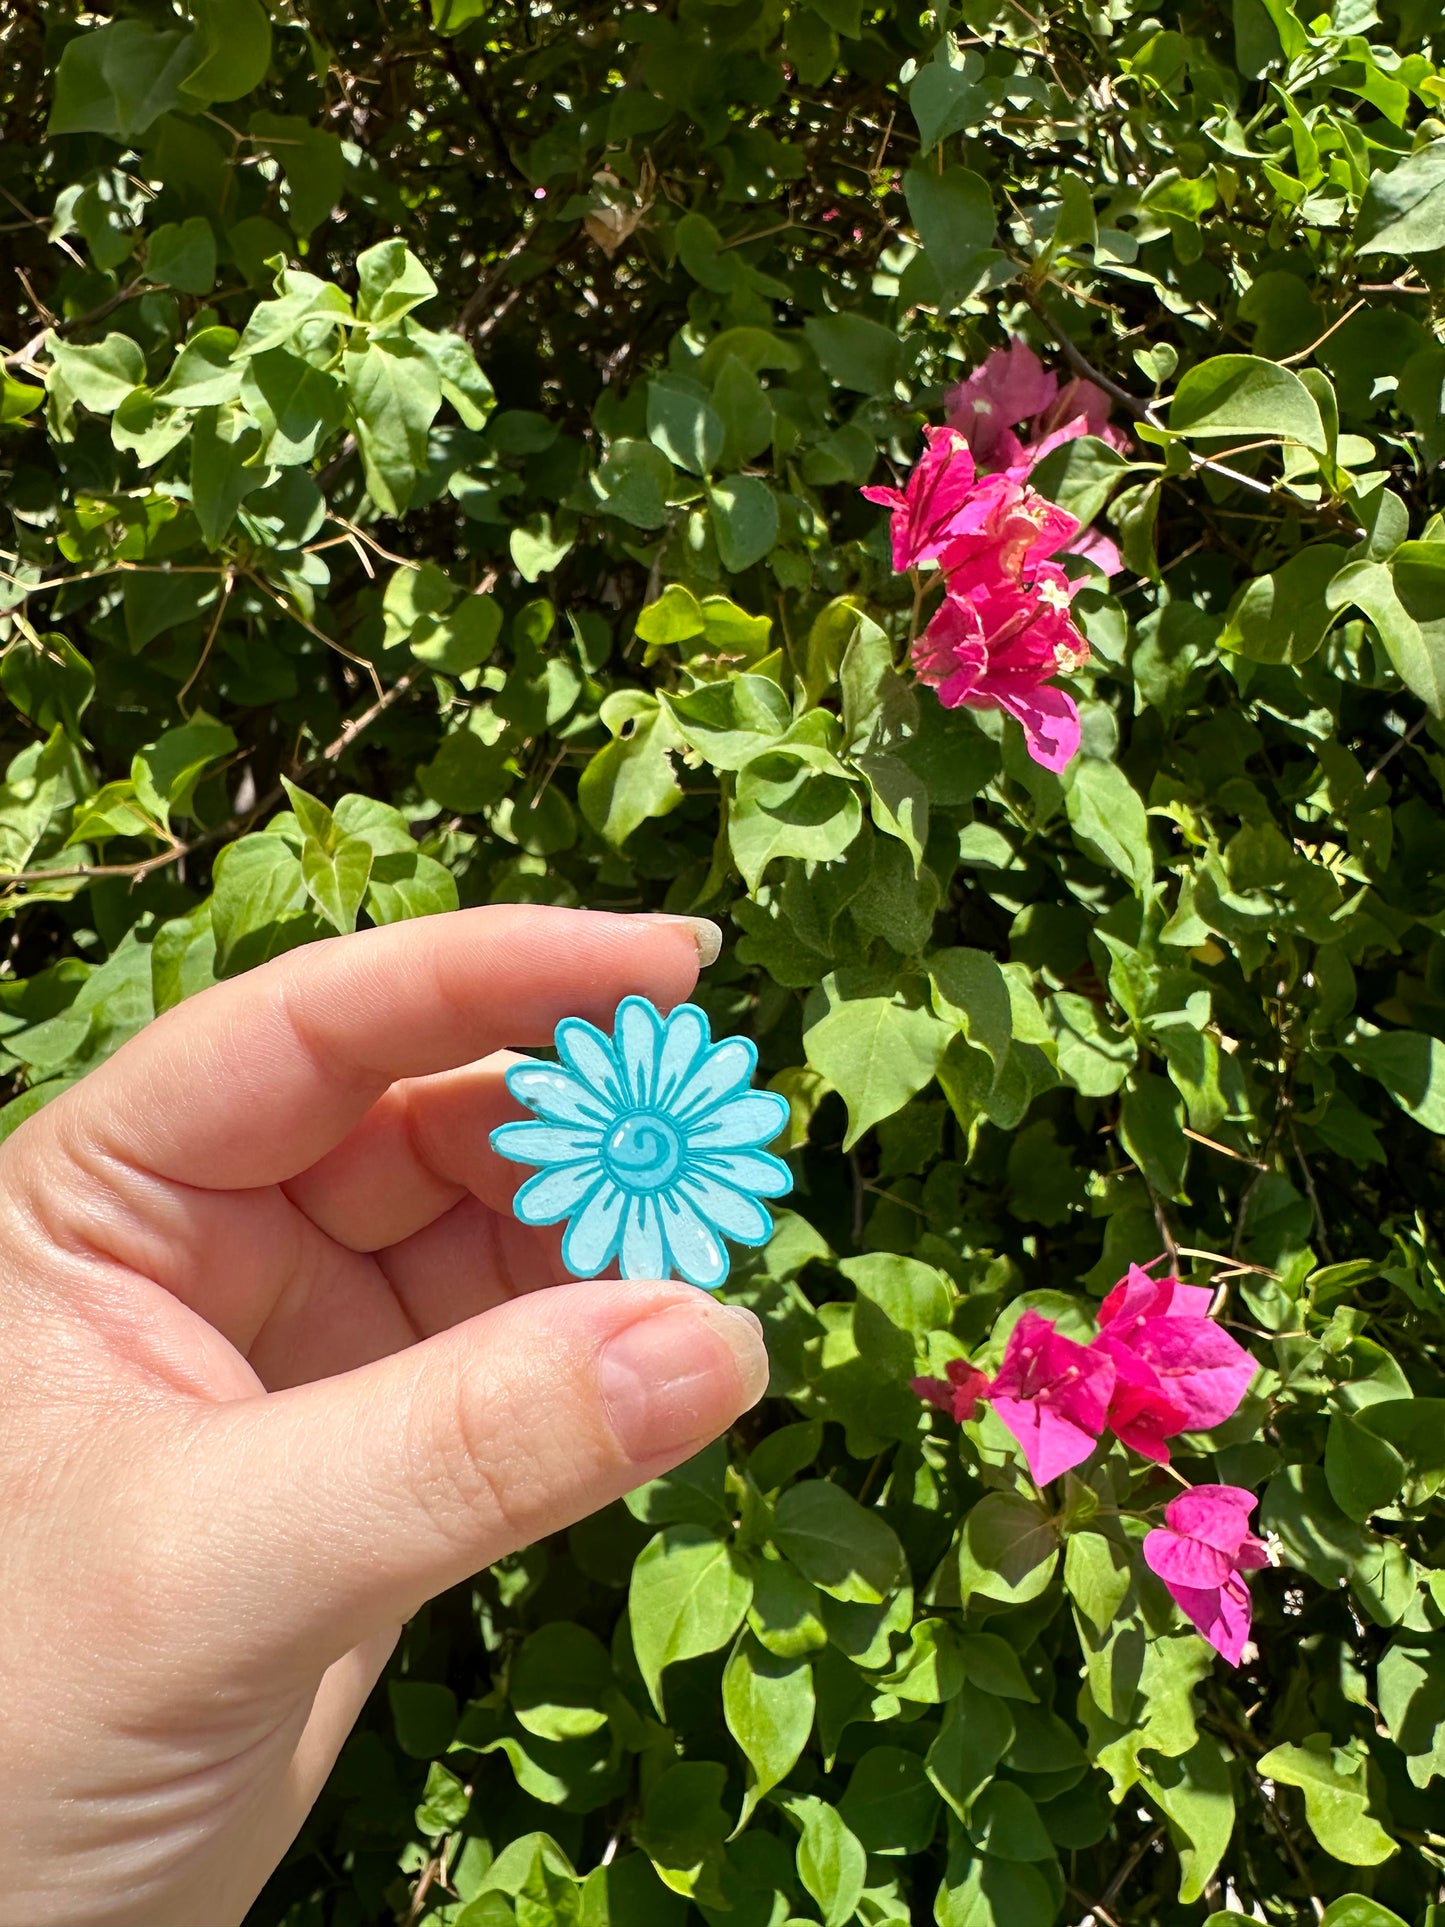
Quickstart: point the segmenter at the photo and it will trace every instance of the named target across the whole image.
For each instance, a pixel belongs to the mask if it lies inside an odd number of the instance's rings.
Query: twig
[[[94,324],[136,297],[138,291],[146,285],[145,277],[139,277],[87,313],[69,320],[54,318],[19,350],[4,357],[4,364],[10,367],[29,366],[52,333],[63,336]],[[36,302],[38,312],[46,312],[42,305]],[[26,284],[32,301],[37,300]]]
[[[484,276],[459,313],[453,325],[453,331],[463,336],[470,336],[481,320],[494,294],[501,285],[511,264],[525,249],[535,230],[534,224],[527,224],[520,231],[504,255]],[[520,290],[514,290],[511,299],[515,299]]]
[[[1035,291],[1025,282],[1021,287],[1022,298],[1053,337],[1066,363],[1074,373],[1100,387],[1134,418],[1163,433],[1169,432],[1151,404],[1142,402],[1092,364],[1077,348],[1065,331],[1053,321]],[[1262,481],[1218,460],[1185,449],[1193,472],[1206,471],[1298,514],[1314,516],[1335,527],[1355,533],[1356,525],[1332,502],[1309,503],[1278,484]]]
[[[197,662],[177,696],[177,707],[185,716],[184,701],[199,677],[209,658],[234,587],[236,569],[231,565],[226,571],[221,594],[202,650]]]
[[[1289,1127],[1292,1146],[1304,1177],[1307,1192],[1311,1205],[1321,1252],[1327,1262],[1332,1264],[1334,1260],[1329,1241],[1324,1216],[1312,1171],[1300,1141],[1295,1121],[1292,1116]]]
[[[176,841],[166,851],[125,863],[0,873],[0,887],[33,882],[126,877],[135,880],[246,829],[282,799],[285,791],[279,782],[245,812],[238,812],[219,825],[184,843]],[[413,686],[415,673],[408,671],[362,714],[344,724],[335,739],[315,755],[293,769],[298,781],[324,765],[337,760],[356,738]]]
[[[1427,711],[1423,710],[1414,723],[1394,741],[1366,775],[1365,788],[1372,784],[1392,759],[1420,734],[1429,718]]]
[[[1232,1159],[1260,1169],[1266,1168],[1260,1162],[1186,1126],[1183,1134],[1189,1139]]]

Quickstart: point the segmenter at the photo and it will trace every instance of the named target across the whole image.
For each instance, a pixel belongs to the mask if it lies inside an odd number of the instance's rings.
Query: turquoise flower
[[[781,1132],[789,1117],[787,1102],[775,1093],[748,1089],[758,1056],[752,1041],[736,1037],[712,1044],[707,1018],[697,1007],[685,1003],[663,1018],[645,998],[629,996],[619,1005],[612,1039],[582,1019],[565,1018],[556,1029],[559,1064],[522,1063],[505,1073],[509,1091],[539,1119],[502,1125],[491,1133],[492,1147],[508,1160],[543,1167],[519,1189],[513,1205],[517,1218],[534,1227],[569,1220],[561,1249],[565,1265],[577,1277],[594,1277],[616,1260],[625,1279],[664,1279],[674,1274],[707,1290],[721,1285],[730,1270],[724,1239],[759,1247],[771,1236],[772,1220],[757,1199],[789,1192],[792,1177],[785,1163],[761,1149]]]

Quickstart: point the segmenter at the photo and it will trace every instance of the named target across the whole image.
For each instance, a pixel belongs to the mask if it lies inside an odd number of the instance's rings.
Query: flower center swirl
[[[681,1134],[672,1119],[653,1111],[640,1110],[620,1118],[607,1133],[601,1148],[602,1161],[609,1176],[623,1189],[631,1192],[656,1191],[675,1179],[683,1163],[684,1147]]]

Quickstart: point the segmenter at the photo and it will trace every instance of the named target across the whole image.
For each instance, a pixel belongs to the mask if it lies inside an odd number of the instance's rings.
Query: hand
[[[299,1828],[407,1618],[431,1595],[683,1461],[762,1394],[768,1367],[756,1320],[683,1284],[564,1283],[556,1232],[527,1232],[509,1213],[519,1173],[490,1154],[488,1131],[509,1114],[499,1046],[543,1044],[566,1013],[605,1023],[628,991],[667,1007],[688,995],[698,971],[698,926],[685,920],[502,906],[402,924],[305,948],[174,1008],[0,1146],[0,1574],[0,1922],[5,1927],[222,1927],[240,1920]]]

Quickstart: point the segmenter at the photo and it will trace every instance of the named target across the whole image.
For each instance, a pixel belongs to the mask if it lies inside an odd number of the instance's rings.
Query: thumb
[[[381,1629],[394,1628],[434,1594],[526,1544],[570,1524],[692,1455],[762,1396],[769,1372],[761,1326],[750,1311],[724,1305],[687,1285],[587,1282],[531,1293],[352,1373],[211,1409],[200,1417],[186,1453],[185,1533],[192,1552],[186,1606],[203,1612],[210,1654],[239,1668],[325,1665]]]

